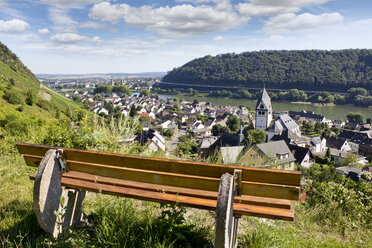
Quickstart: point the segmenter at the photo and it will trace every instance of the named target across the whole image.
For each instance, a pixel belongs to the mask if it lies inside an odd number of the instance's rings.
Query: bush
[[[372,208],[371,204],[372,196],[372,186],[364,182],[356,183],[349,179],[344,178],[340,183],[336,182],[328,182],[314,183],[312,190],[311,189],[307,203],[309,208],[312,209],[312,217],[321,224],[325,224],[336,228],[340,228],[343,232],[348,228],[364,226],[371,227],[372,221]]]
[[[6,126],[6,127],[13,136],[23,136],[27,134],[28,132],[28,125],[31,125],[26,120],[22,119],[17,119],[10,121]]]
[[[26,101],[25,101],[27,105],[28,105],[32,106],[35,102],[36,98],[34,93],[30,90],[29,90],[26,95]]]
[[[24,102],[24,98],[22,94],[14,90],[7,90],[4,95],[3,97],[8,103],[16,105],[17,104],[23,104]]]

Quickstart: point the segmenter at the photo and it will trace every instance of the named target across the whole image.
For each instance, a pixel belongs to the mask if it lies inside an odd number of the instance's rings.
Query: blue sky
[[[34,73],[94,73],[168,71],[185,63],[194,58],[230,52],[240,53],[245,51],[283,49],[323,49],[372,48],[372,1],[332,0],[166,0],[145,1],[139,0],[0,0],[0,41],[6,44]]]

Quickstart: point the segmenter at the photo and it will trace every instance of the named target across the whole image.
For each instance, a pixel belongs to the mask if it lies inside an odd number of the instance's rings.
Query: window
[[[286,153],[282,154],[278,154],[279,159],[281,160],[289,158],[289,153]]]

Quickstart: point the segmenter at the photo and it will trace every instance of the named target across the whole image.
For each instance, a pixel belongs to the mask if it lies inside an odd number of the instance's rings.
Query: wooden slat
[[[225,165],[212,164],[196,162],[173,160],[155,158],[151,158],[109,153],[63,148],[66,156],[68,160],[107,165],[124,167],[173,173],[219,178],[223,173],[227,172],[232,174],[235,169],[242,169],[242,181],[248,181],[262,183],[277,184],[293,186],[300,186],[300,172],[277,170]],[[16,145],[20,153],[39,156],[43,156],[48,149],[58,148],[49,146],[37,145],[22,143],[17,143]]]
[[[216,211],[216,202],[215,200],[200,198],[172,194],[162,193],[145,190],[136,189],[110,185],[92,182],[84,181],[77,179],[62,177],[61,182],[63,186],[90,191],[106,194],[121,196],[142,200],[151,201],[168,204],[174,204],[176,203],[183,206]],[[286,220],[292,221],[294,218],[294,212],[288,209],[276,208],[235,203],[234,206],[234,213],[237,214],[253,216],[266,218]]]
[[[151,184],[131,181],[126,180],[116,179],[93,175],[85,173],[71,171],[63,174],[63,177],[75,179],[85,181],[98,183],[129,188],[139,189],[143,190],[166,193],[171,194],[175,194],[193,197],[209,199],[217,201],[218,192],[215,192],[202,190],[198,190],[168,186]],[[291,200],[287,200],[271,198],[256,197],[252,196],[245,195],[241,196],[235,196],[234,202],[244,204],[254,205],[261,206],[273,207],[277,208],[290,209]],[[36,174],[30,176],[30,179],[34,180]]]
[[[180,174],[154,171],[144,170],[122,167],[97,164],[73,161],[67,160],[69,170],[87,173],[95,175],[119,179],[135,181],[146,183],[165,185],[171,186],[188,188],[202,190],[213,191],[217,192],[219,184],[219,178],[214,178]],[[243,181],[241,190],[242,194],[261,197],[267,197],[292,200],[298,200],[299,187],[251,182]],[[37,160],[41,161],[42,157],[26,155],[24,157],[27,164],[34,165],[38,164]],[[28,160],[32,160],[29,163]]]

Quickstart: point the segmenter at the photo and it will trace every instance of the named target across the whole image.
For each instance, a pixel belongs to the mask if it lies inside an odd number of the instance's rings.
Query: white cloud
[[[196,4],[201,3],[209,2],[213,2],[213,0],[174,0],[177,2],[191,2]]]
[[[89,39],[88,37],[79,35],[80,34],[72,33],[62,33],[54,35],[50,39],[51,41],[59,43],[67,43],[65,44],[77,43],[83,41],[88,41]]]
[[[100,0],[40,0],[40,2],[45,4],[54,5],[64,6],[73,7],[70,5],[85,4],[90,4],[98,2]]]
[[[89,17],[108,22],[117,23],[122,20],[128,25],[134,27],[143,28],[148,31],[154,32],[161,35],[170,36],[181,36],[200,35],[218,31],[224,31],[229,29],[246,23],[249,19],[248,17],[242,17],[232,10],[231,3],[227,0],[218,1],[215,6],[206,6],[208,5],[194,6],[187,4],[177,5],[173,7],[168,6],[155,8],[146,5],[137,8],[124,4],[112,4],[105,2],[94,5],[90,12]]]
[[[82,23],[78,26],[81,28],[94,29],[99,30],[107,28],[107,25],[100,23],[89,21],[87,22]]]
[[[243,15],[254,16],[267,16],[279,14],[284,13],[296,12],[300,10],[300,8],[298,7],[277,6],[255,5],[256,4],[245,3],[240,3],[236,5],[237,10]]]
[[[99,36],[95,36],[92,40],[94,42],[101,42],[100,37]]]
[[[0,0],[0,6],[5,6],[7,4],[6,0]]]
[[[309,30],[322,28],[328,26],[341,24],[343,21],[343,17],[339,13],[335,12],[336,13],[326,13],[319,15],[314,15],[306,13],[300,15],[296,15],[292,13],[280,15],[273,17],[266,21],[262,29],[263,32],[271,34],[277,34],[290,33],[302,31],[309,31]]]
[[[40,37],[36,34],[32,33],[27,33],[25,34],[24,34],[18,37],[23,41],[30,42],[36,42],[40,41]]]
[[[287,13],[293,13],[298,12],[301,8],[310,6],[323,4],[334,0],[274,0],[252,0],[248,3],[240,3],[235,6],[238,11],[243,15],[254,16],[269,16]]]
[[[227,40],[222,36],[216,36],[211,40],[216,41],[222,41]]]
[[[50,34],[50,33],[49,29],[45,28],[41,29],[38,30],[38,31],[41,35],[45,35]]]
[[[24,21],[17,19],[11,19],[13,20],[6,21],[0,20],[0,32],[5,33],[17,33],[25,31],[26,29],[30,27],[28,23]]]
[[[75,32],[77,23],[76,21],[72,19],[72,17],[68,15],[67,10],[63,8],[53,8],[49,9],[49,16],[52,21],[54,25],[53,28],[58,31],[63,32]]]

